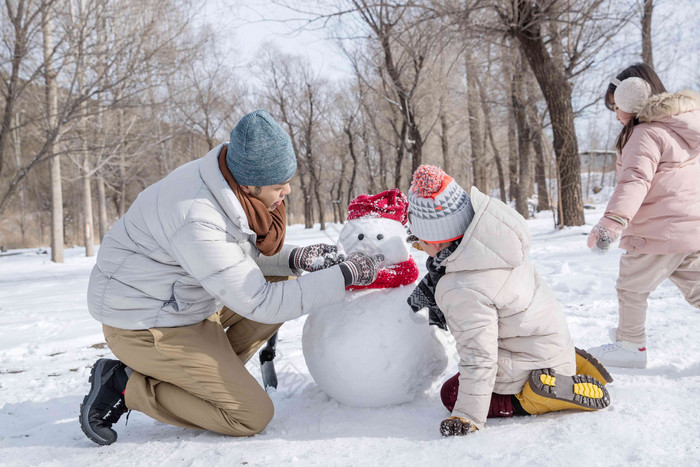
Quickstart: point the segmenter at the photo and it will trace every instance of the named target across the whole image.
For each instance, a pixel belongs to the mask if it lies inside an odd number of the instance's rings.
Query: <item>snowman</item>
[[[341,231],[338,240],[339,249],[348,254],[358,251],[369,255],[384,254],[384,266],[378,273],[377,280],[369,286],[352,286],[348,288],[344,302],[320,308],[309,315],[304,325],[302,341],[303,351],[308,369],[320,389],[337,401],[347,405],[362,407],[375,407],[405,403],[414,399],[416,395],[429,387],[446,366],[447,358],[443,345],[439,342],[426,318],[412,311],[406,300],[414,288],[419,272],[406,244],[407,199],[401,191],[394,189],[374,195],[360,195],[351,202],[348,208],[348,221]]]

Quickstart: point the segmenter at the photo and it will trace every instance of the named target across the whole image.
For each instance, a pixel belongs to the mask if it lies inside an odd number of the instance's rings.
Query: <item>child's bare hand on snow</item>
[[[588,247],[599,253],[604,253],[608,251],[611,245],[619,239],[622,232],[626,226],[620,221],[607,217],[603,217],[592,229],[588,237],[587,242]]]

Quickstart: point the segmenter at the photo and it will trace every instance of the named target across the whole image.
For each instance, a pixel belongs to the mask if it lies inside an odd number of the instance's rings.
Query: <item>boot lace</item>
[[[622,345],[618,342],[613,342],[615,343],[606,344],[602,346],[602,351],[610,351],[619,350],[621,346]]]
[[[110,426],[118,421],[123,414],[130,411],[126,406],[124,398],[120,397],[116,403],[112,406],[110,410],[107,414],[103,419]],[[128,421],[128,414],[127,419]]]

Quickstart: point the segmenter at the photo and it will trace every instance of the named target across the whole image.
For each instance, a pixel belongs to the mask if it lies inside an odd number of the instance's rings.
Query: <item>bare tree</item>
[[[51,212],[51,258],[53,262],[60,263],[64,262],[63,198],[62,193],[61,164],[60,156],[56,154],[56,139],[51,135],[57,131],[58,93],[56,78],[53,62],[52,16],[50,7],[48,6],[42,13],[42,25],[44,68],[44,75],[46,86],[46,140],[51,142],[46,149],[50,162]]]
[[[619,30],[624,22],[622,15],[615,16],[606,11],[603,0],[572,1],[566,0],[542,0],[536,1],[517,0],[496,4],[496,11],[506,31],[518,40],[537,80],[547,104],[552,125],[554,151],[557,158],[560,198],[560,214],[559,225],[583,225],[584,219],[580,180],[580,165],[572,102],[572,85],[570,80],[574,75],[591,66],[596,53],[604,46],[606,40]],[[547,35],[548,26],[556,25],[553,34]],[[547,47],[549,41],[551,49]]]
[[[487,168],[486,141],[484,131],[484,119],[482,112],[481,98],[479,94],[478,82],[480,78],[477,70],[479,69],[473,56],[473,52],[468,51],[473,48],[467,45],[465,55],[465,63],[467,98],[467,110],[469,118],[469,129],[471,148],[471,161],[473,184],[480,190],[487,193],[489,188],[489,182],[487,174]]]
[[[643,0],[641,27],[642,33],[642,61],[651,67],[654,68],[652,49],[652,16],[654,4],[653,5],[653,0]]]
[[[525,83],[528,71],[526,60],[522,49],[520,49],[520,57],[516,57],[515,71],[512,80],[511,95],[513,114],[517,129],[518,155],[518,165],[519,169],[516,193],[516,209],[525,219],[529,218],[528,197],[531,191],[530,183],[532,178],[531,169],[531,152],[532,128],[528,121],[528,116],[525,89]]]
[[[211,46],[210,39],[204,43],[202,53],[211,48],[210,53],[203,53],[184,64],[184,72],[180,76],[182,81],[179,85],[184,94],[173,100],[173,104],[182,117],[183,124],[194,130],[202,132],[211,150],[217,143],[217,138],[222,129],[230,130],[235,122],[243,92],[237,88],[239,81],[235,79],[233,71],[226,63],[223,54]]]

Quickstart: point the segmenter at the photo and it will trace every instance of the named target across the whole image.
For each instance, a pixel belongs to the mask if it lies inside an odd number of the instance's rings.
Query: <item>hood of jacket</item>
[[[470,194],[475,215],[467,230],[457,250],[445,260],[446,272],[510,268],[520,266],[526,258],[531,246],[531,237],[524,218],[513,209],[496,199],[483,194],[476,188],[472,186]]]
[[[637,116],[640,122],[645,123],[659,122],[678,135],[693,149],[700,147],[700,94],[687,90],[674,93],[664,93],[653,96],[646,101]]]

